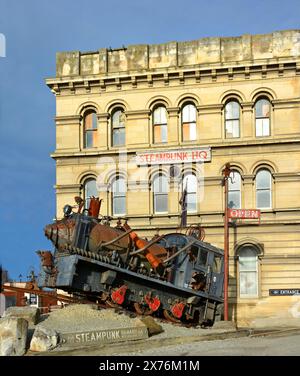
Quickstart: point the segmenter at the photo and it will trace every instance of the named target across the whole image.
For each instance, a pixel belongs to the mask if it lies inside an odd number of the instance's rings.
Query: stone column
[[[179,126],[179,107],[169,107],[167,108],[168,116],[168,145],[178,145],[180,141]]]

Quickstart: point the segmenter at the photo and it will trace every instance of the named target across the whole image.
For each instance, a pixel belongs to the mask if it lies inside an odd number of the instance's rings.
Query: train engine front
[[[221,310],[223,299],[223,251],[198,239],[195,233],[173,233],[154,237],[150,240],[139,237],[126,222],[119,221],[116,227],[111,226],[109,217],[99,218],[100,200],[94,197],[90,199],[89,208],[83,210],[83,201],[77,197],[78,209],[76,213],[70,205],[64,206],[64,218],[46,226],[45,235],[53,244],[55,248],[54,252],[46,251],[38,251],[41,261],[41,270],[39,278],[39,286],[61,289],[73,294],[77,294],[98,302],[104,302],[109,306],[121,306],[128,310],[133,308],[140,314],[164,315],[168,320],[177,321],[195,320],[200,323],[214,321],[217,314]]]

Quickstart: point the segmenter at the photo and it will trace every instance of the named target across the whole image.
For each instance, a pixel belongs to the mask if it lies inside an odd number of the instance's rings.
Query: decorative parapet
[[[95,52],[82,53],[78,51],[57,53],[56,64],[56,77],[68,77],[98,75],[115,75],[127,72],[158,71],[173,68],[213,65],[220,65],[248,61],[252,63],[256,60],[263,60],[300,57],[300,30],[286,30],[268,34],[250,35],[244,35],[237,37],[214,37],[184,42],[172,42],[155,45],[132,45],[118,49],[101,49]]]

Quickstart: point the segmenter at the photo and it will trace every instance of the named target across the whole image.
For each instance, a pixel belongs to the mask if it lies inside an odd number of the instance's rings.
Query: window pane
[[[168,195],[166,194],[155,194],[154,197],[154,210],[156,213],[163,212],[167,212],[168,210]]]
[[[234,171],[233,173],[233,170],[230,174],[230,179],[228,180],[229,184],[228,185],[229,191],[232,190],[240,190],[241,188],[241,177],[239,173],[240,172]]]
[[[190,126],[190,140],[192,141],[196,140],[196,123],[191,123]]]
[[[196,123],[183,123],[182,127],[183,137],[183,141],[191,141],[196,140]]]
[[[270,103],[269,101],[265,99],[258,100],[255,106],[256,116],[257,118],[268,117],[270,116]]]
[[[256,136],[263,136],[263,119],[256,119]]]
[[[187,211],[190,212],[196,212],[197,210],[197,200],[196,193],[188,193],[187,196]]]
[[[239,120],[226,120],[226,137],[228,138],[232,138],[239,137]]]
[[[257,208],[271,208],[271,195],[269,190],[259,190],[261,191],[257,191]]]
[[[201,248],[200,253],[198,260],[199,260],[198,263],[203,266],[206,266],[208,252],[202,249]]]
[[[118,178],[113,182],[112,187],[112,191],[114,194],[114,196],[121,196],[125,195],[126,191],[126,184],[125,179],[121,178]]]
[[[261,119],[256,119],[256,136],[269,136],[270,134],[270,122],[268,118],[259,118]]]
[[[114,129],[113,132],[113,146],[116,146],[125,145],[125,128],[120,128],[118,129]]]
[[[155,125],[154,128],[154,142],[157,143],[167,142],[167,126],[165,125]]]
[[[232,102],[228,102],[225,107],[225,118],[226,120],[239,119],[239,104],[235,101],[230,101]]]
[[[161,128],[161,142],[167,142],[167,127],[166,125],[162,125]]]
[[[221,271],[222,262],[222,258],[220,256],[216,255],[214,255],[214,261],[212,267],[212,272],[216,273],[220,273]]]
[[[86,181],[85,186],[85,197],[95,196],[95,198],[98,194],[96,185],[96,181],[95,179],[91,179],[91,180]]]
[[[244,295],[255,296],[257,295],[257,272],[241,272],[240,275],[240,295]]]
[[[262,119],[262,135],[265,136],[269,136],[270,134],[270,122],[268,118],[264,119]]]
[[[85,208],[88,208],[89,206],[90,201],[88,198],[93,196],[96,197],[98,196],[98,193],[95,179],[88,179],[84,184],[84,194],[85,204]]]
[[[259,189],[270,189],[271,185],[271,175],[269,171],[267,170],[262,170],[258,172],[256,178],[256,187]]]
[[[233,208],[237,209],[241,208],[240,192],[238,191],[232,191],[228,192],[228,208]]]
[[[125,118],[124,111],[122,110],[118,110],[114,112],[112,118],[112,124],[113,128],[125,127]]]
[[[87,131],[86,130],[85,137],[85,146],[86,148],[93,147],[93,133],[95,132]]]
[[[195,175],[191,173],[190,174],[186,174],[183,179],[183,190],[186,186],[188,194],[189,193],[196,193],[197,191],[197,179]]]
[[[153,184],[153,189],[155,193],[167,193],[168,191],[168,181],[165,175],[159,175],[155,177]]]
[[[97,116],[95,112],[93,112],[92,115],[92,129],[97,129]]]
[[[153,117],[153,124],[166,124],[167,122],[167,116],[165,107],[161,106],[154,110]]]
[[[196,122],[196,108],[194,105],[190,104],[186,105],[185,105],[182,110],[182,122]]]
[[[123,196],[119,196],[121,197],[114,197],[113,200],[113,215],[122,215],[126,214],[126,198]]]
[[[257,261],[256,256],[254,257],[245,257],[239,256],[239,263],[240,271],[256,271],[256,265]]]

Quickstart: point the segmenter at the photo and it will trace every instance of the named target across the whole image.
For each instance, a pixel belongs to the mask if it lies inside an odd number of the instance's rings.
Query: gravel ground
[[[63,333],[80,332],[84,331],[97,330],[138,326],[142,325],[139,318],[132,318],[123,313],[119,314],[113,309],[98,310],[96,306],[83,304],[68,305],[62,309],[55,310],[48,315],[42,316],[42,320],[36,327],[42,326],[47,328],[56,330],[58,332]]]

